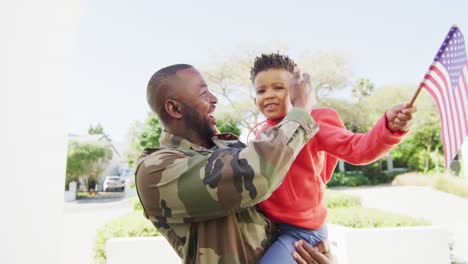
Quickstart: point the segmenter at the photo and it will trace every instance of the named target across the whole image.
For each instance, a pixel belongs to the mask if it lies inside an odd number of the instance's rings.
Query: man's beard
[[[200,137],[204,137],[207,141],[208,142],[212,142],[212,137],[214,137],[215,133],[213,129],[210,124],[210,121],[206,118],[201,117],[197,111],[193,108],[185,104],[184,105],[185,113],[183,114],[187,117],[184,120],[186,124],[187,127],[191,128],[198,133]]]

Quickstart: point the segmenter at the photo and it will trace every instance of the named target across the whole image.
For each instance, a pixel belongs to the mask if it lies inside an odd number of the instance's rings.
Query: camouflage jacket
[[[139,159],[135,176],[137,190],[145,215],[168,241],[185,263],[255,263],[263,254],[271,240],[271,224],[262,214],[258,212],[255,205],[267,198],[281,183],[295,158],[305,144],[319,130],[311,115],[294,107],[279,125],[267,130],[261,139],[250,141],[247,147],[231,134],[221,134],[212,139],[216,146],[208,150],[183,138],[165,132],[161,135],[160,148],[146,149]]]

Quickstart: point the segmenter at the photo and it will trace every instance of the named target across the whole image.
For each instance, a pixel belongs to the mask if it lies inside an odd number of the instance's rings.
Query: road
[[[337,188],[336,190],[361,197],[364,207],[381,209],[387,211],[430,220],[435,225],[443,227],[451,234],[454,244],[454,253],[458,263],[468,264],[468,199],[459,197],[454,195],[439,191],[429,187],[407,186],[377,186],[375,187]]]
[[[102,197],[93,199],[79,200],[75,202],[65,203],[63,213],[63,218],[60,263],[67,264],[89,264],[93,263],[93,250],[96,230],[102,226],[107,222],[119,216],[132,211],[132,200],[135,196],[134,192],[125,198],[121,193],[115,193]]]

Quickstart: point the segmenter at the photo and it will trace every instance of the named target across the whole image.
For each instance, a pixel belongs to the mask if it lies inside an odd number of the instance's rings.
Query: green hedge
[[[365,185],[370,185],[371,183],[369,179],[365,176],[359,173],[352,173],[337,172],[339,173],[334,173],[331,179],[327,185],[328,187],[343,186],[352,186],[350,187]]]
[[[126,214],[115,219],[111,221],[106,224],[101,228],[97,230],[96,238],[94,248],[94,259],[95,263],[103,264],[107,262],[106,261],[105,245],[108,239],[120,237],[141,237],[158,236],[159,233],[152,223],[144,217],[142,211],[134,211],[134,212]]]
[[[377,162],[362,168],[362,172],[356,172],[358,171],[350,172],[335,172],[327,185],[328,187],[347,186],[353,187],[357,186],[368,185],[373,185],[391,182],[398,172],[389,173],[381,171]]]

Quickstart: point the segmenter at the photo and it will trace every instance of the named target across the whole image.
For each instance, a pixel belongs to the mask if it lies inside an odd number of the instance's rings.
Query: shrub
[[[146,219],[143,215],[141,211],[136,211],[131,213],[126,214],[115,219],[104,225],[104,226],[97,230],[96,238],[94,248],[94,262],[99,264],[106,263],[106,256],[105,247],[107,240],[112,238],[123,237],[141,237],[158,236],[159,233],[152,223]]]
[[[341,207],[337,208],[331,208],[328,215],[327,222],[331,224],[335,224],[353,228],[374,228],[391,227],[414,226],[430,225],[431,223],[425,220],[386,212],[376,209],[357,207]]]
[[[369,179],[363,175],[358,173],[349,174],[342,172],[337,172],[339,173],[334,173],[330,181],[330,182],[326,185],[330,187],[339,186],[353,186],[369,185],[370,183]]]
[[[371,182],[376,181],[381,177],[382,172],[380,160],[376,162],[372,163],[362,168],[362,174],[368,178]]]
[[[355,196],[341,193],[337,191],[327,190],[325,194],[325,201],[328,208],[350,207],[358,207],[362,206],[362,203],[360,198]]]

